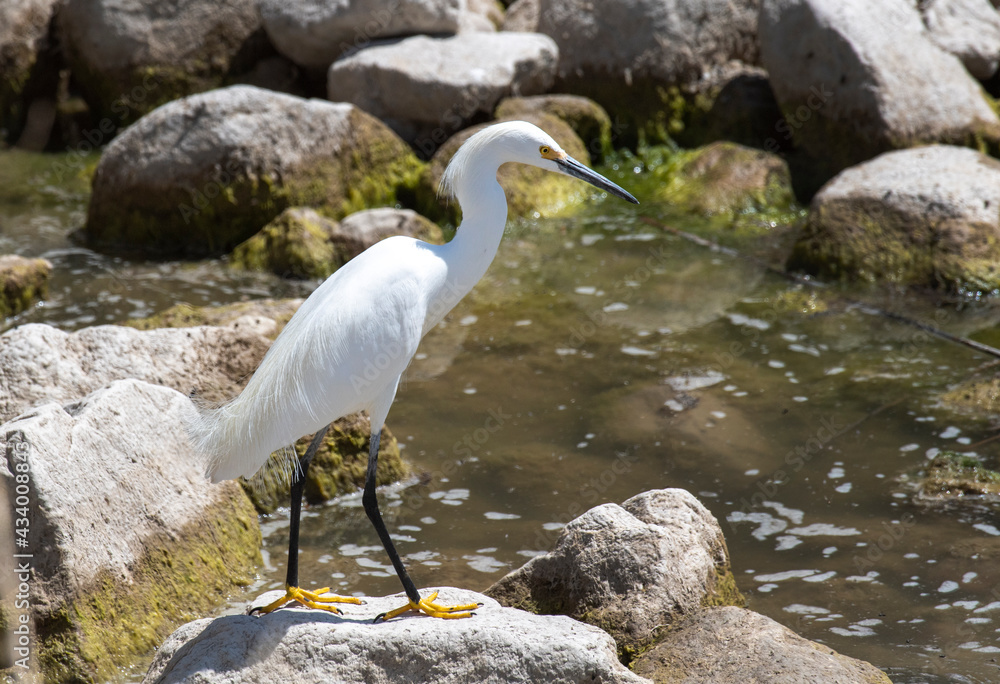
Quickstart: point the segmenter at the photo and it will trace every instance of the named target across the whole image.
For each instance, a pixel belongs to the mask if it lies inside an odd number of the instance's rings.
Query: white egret
[[[364,510],[375,528],[408,597],[408,604],[375,619],[389,619],[410,609],[445,618],[468,617],[474,605],[446,606],[435,603],[436,594],[422,599],[406,571],[379,512],[375,490],[379,437],[401,378],[422,337],[442,319],[483,276],[498,251],[508,215],[505,194],[497,180],[497,170],[506,162],[517,162],[572,176],[636,204],[638,200],[620,187],[573,159],[548,134],[527,122],[507,122],[490,126],[472,136],[454,155],[441,181],[441,190],[458,201],[464,217],[452,241],[438,246],[400,235],[380,241],[339,269],[311,294],[280,333],[241,395],[219,408],[202,412],[191,433],[210,459],[209,475],[216,481],[255,474],[273,452],[292,443],[304,434],[317,433],[294,473],[286,596],[263,609],[266,613],[290,601],[339,613],[333,602],[360,602],[351,598],[321,596],[327,589],[308,593],[297,586],[298,529],[302,490],[308,467],[332,420],[365,409],[371,420],[370,450],[363,499]]]

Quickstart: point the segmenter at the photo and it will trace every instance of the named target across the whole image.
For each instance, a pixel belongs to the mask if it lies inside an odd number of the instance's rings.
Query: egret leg
[[[381,429],[376,430],[373,425],[370,442],[370,451],[362,502],[365,512],[375,528],[382,544],[402,584],[409,602],[400,608],[376,616],[374,622],[391,619],[410,610],[422,612],[433,617],[446,618],[465,618],[474,615],[471,611],[477,608],[478,604],[448,606],[435,603],[437,592],[422,600],[396,550],[380,513],[376,494],[377,464]]]
[[[291,485],[291,509],[289,533],[289,546],[286,579],[286,595],[259,609],[259,613],[269,613],[286,604],[294,601],[311,608],[337,613],[342,613],[333,603],[345,603],[362,604],[361,600],[353,597],[323,596],[330,588],[325,587],[316,591],[307,591],[298,587],[298,570],[299,532],[302,496],[308,470],[329,428],[329,425],[317,432],[300,462],[296,476]]]

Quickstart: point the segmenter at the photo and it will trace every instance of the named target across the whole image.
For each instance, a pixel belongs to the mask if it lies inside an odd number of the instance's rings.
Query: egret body
[[[507,218],[506,196],[495,175],[502,164],[515,161],[579,178],[636,204],[637,200],[618,186],[569,157],[549,135],[527,122],[508,122],[490,126],[471,137],[453,157],[442,179],[442,192],[458,200],[464,217],[453,239],[445,245],[434,245],[399,235],[378,242],[340,268],[311,294],[280,333],[242,393],[221,408],[202,412],[192,431],[199,446],[210,457],[209,474],[214,481],[253,475],[275,451],[295,442],[303,434],[318,433],[298,466],[292,488],[292,520],[286,597],[267,609],[293,599],[317,608],[336,610],[328,603],[357,600],[320,597],[321,592],[305,592],[297,588],[298,517],[305,474],[329,424],[338,418],[365,409],[371,420],[370,450],[363,504],[408,595],[409,604],[380,618],[387,619],[412,608],[439,617],[466,617],[474,606],[439,606],[431,597],[422,600],[398,556],[378,510],[375,488],[379,437],[401,377],[423,337],[466,295],[485,273],[499,248]]]

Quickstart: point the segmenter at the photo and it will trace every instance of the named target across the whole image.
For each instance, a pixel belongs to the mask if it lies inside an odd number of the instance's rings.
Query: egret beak
[[[567,156],[561,159],[554,160],[562,173],[587,182],[596,187],[635,204],[639,203],[635,197],[614,183],[580,163],[572,157]]]

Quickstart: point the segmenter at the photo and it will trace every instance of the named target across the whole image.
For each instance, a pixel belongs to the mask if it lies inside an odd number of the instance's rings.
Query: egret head
[[[459,177],[476,159],[490,157],[499,165],[506,162],[519,162],[577,178],[630,202],[638,204],[638,200],[625,190],[568,155],[554,139],[535,125],[520,120],[496,124],[484,129],[467,140],[453,158],[442,180],[442,187],[445,192],[451,192],[457,188]]]

